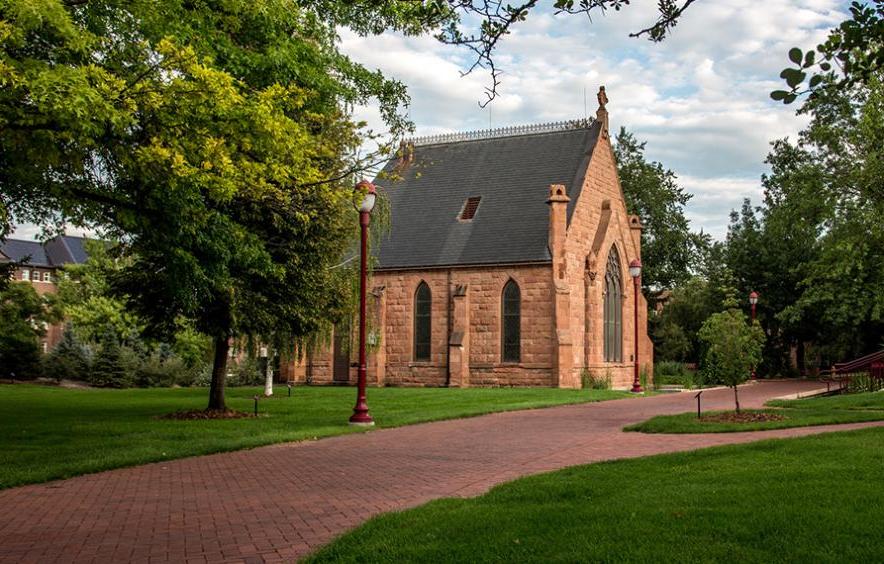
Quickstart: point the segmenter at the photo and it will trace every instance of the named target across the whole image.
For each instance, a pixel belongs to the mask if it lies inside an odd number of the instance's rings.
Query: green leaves
[[[842,73],[836,84],[840,87],[848,87],[859,84],[865,84],[884,68],[884,0],[872,0],[868,2],[853,2],[850,9],[851,17],[831,31],[826,41],[818,46],[816,51],[811,50],[804,54],[797,46],[789,50],[788,58],[797,68],[783,70],[781,77],[785,79],[794,97],[786,96],[774,98],[787,104],[793,102],[799,94],[810,93],[824,85],[823,76],[833,70],[832,61],[836,63]],[[805,79],[797,80],[798,74],[817,66],[820,72],[813,74],[807,90],[803,92],[799,91],[799,86]],[[817,52],[821,60],[817,63]]]

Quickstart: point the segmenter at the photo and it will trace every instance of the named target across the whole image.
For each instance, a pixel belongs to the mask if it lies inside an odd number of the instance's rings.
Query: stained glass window
[[[612,245],[608,258],[605,278],[604,297],[604,324],[604,358],[606,362],[622,362],[622,316],[623,296],[621,270],[619,256],[616,247]]]
[[[414,352],[413,356],[415,361],[429,361],[431,350],[431,310],[432,300],[429,286],[425,282],[421,282],[418,287],[415,294],[414,309]]]
[[[520,289],[515,281],[511,280],[504,287],[502,298],[502,358],[503,362],[520,362],[520,335],[521,331],[520,296]]]

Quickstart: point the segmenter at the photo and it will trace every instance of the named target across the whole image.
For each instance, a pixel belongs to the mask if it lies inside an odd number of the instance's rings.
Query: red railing
[[[884,349],[844,363],[836,363],[831,369],[821,373],[821,380],[827,383],[827,389],[830,389],[830,383],[838,383],[838,389],[843,391],[850,387],[851,380],[858,376],[867,374],[869,378],[868,387],[872,390],[878,390],[884,388]]]

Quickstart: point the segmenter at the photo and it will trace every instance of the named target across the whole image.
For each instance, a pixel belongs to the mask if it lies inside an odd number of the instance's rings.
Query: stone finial
[[[605,105],[609,102],[604,86],[600,86],[600,88],[597,97],[599,104],[596,116],[598,121],[602,123],[602,130],[604,135],[607,135],[608,127],[608,113]]]
[[[549,197],[546,203],[559,202],[568,202],[571,200],[567,195],[565,186],[560,184],[553,184],[549,186]]]

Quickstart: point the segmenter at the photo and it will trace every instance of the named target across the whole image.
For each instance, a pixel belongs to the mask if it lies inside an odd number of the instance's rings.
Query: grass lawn
[[[756,422],[715,422],[698,419],[695,412],[654,417],[638,424],[628,426],[623,430],[650,433],[697,433],[749,431],[856,422],[884,420],[884,392],[875,392],[793,400],[772,400],[767,405],[775,409],[755,410],[742,410],[748,412],[761,412],[775,414],[786,418],[778,421]],[[704,412],[704,415],[712,415],[724,412]]]
[[[159,420],[154,417],[179,410],[202,409],[207,403],[208,389],[186,389],[78,390],[27,385],[0,385],[0,489],[131,465],[291,441],[303,440],[363,431],[346,424],[356,397],[355,387],[296,387],[289,399],[285,387],[277,387],[275,397],[260,402],[259,410],[265,417],[243,419],[187,421]],[[629,393],[606,390],[517,389],[442,389],[370,388],[367,396],[377,427],[388,427],[502,411],[630,397]],[[244,411],[253,411],[253,396],[264,388],[233,388],[228,390],[228,407]]]
[[[582,466],[513,481],[475,499],[442,499],[411,510],[379,516],[315,553],[308,562],[729,562],[880,562],[884,547],[880,526],[884,512],[884,428],[726,447]]]

